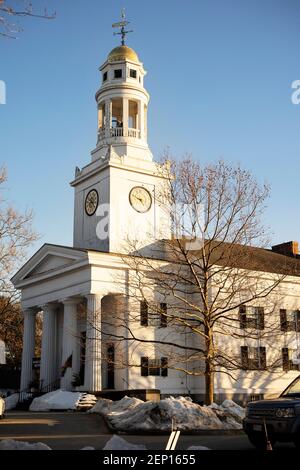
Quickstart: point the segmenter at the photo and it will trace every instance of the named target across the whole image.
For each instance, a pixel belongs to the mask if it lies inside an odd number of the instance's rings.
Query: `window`
[[[160,303],[160,326],[163,327],[167,327],[168,323],[167,310],[167,304],[165,303]]]
[[[141,301],[140,304],[140,322],[141,326],[148,326],[148,303],[145,301]]]
[[[107,71],[103,73],[103,81],[104,83],[107,79],[108,75]]]
[[[140,301],[140,322],[141,326],[148,326],[167,327],[167,303],[161,303],[155,308],[151,309],[149,306],[147,301]]]
[[[241,346],[241,354],[242,368],[245,370],[262,370],[266,369],[266,347],[253,347]]]
[[[257,307],[241,305],[239,309],[240,328],[243,329],[251,328],[254,329],[263,330],[264,328],[264,308],[262,307]]]
[[[156,359],[158,358],[153,359],[146,357],[142,357],[141,360],[141,376],[160,376],[164,377],[168,376],[168,359],[167,357],[163,357],[160,359]]]
[[[115,79],[120,78],[122,78],[122,69],[115,69],[114,72],[114,77]]]
[[[148,359],[148,375],[153,376],[159,376],[160,374],[161,363],[160,359]]]
[[[300,332],[300,311],[298,310],[292,310],[280,309],[280,319],[281,331],[287,332],[288,331],[293,331]]]
[[[261,400],[265,399],[264,398],[264,394],[251,394],[250,397],[250,402]]]
[[[300,370],[299,364],[298,363],[294,363],[293,359],[297,356],[297,351],[295,350],[290,349],[286,348],[282,348],[282,364],[283,370],[287,371],[292,370]]]
[[[133,69],[130,69],[130,77],[136,79],[137,77],[137,71]]]

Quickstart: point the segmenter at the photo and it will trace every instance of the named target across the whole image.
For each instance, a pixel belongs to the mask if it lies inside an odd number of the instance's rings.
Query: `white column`
[[[32,309],[27,309],[23,311],[24,319],[23,342],[22,358],[22,362],[21,379],[20,389],[23,390],[27,389],[33,377],[32,360],[34,356],[35,348],[35,333],[36,315],[36,311]]]
[[[129,124],[128,126],[129,118],[129,101],[127,98],[123,98],[123,136],[126,137],[128,136],[128,130]]]
[[[140,132],[140,138],[144,140],[145,140],[144,129],[144,104],[140,99],[138,102],[138,128]]]
[[[106,100],[105,103],[105,137],[108,138],[110,137],[110,131],[112,124],[112,101],[110,100]]]
[[[92,392],[100,391],[102,386],[101,373],[101,303],[102,295],[90,294],[86,296],[87,300],[87,319],[86,342],[85,376],[84,386],[87,391]]]
[[[70,299],[63,300],[64,308],[63,331],[63,338],[62,361],[62,368],[66,363],[70,357],[72,361],[72,367],[67,367],[64,374],[61,379],[61,388],[64,390],[69,390],[69,391],[73,389],[72,383],[74,379],[73,375],[78,374],[79,370],[79,365],[76,360],[77,356],[77,348],[79,347],[79,343],[77,323],[77,309],[78,299],[74,299],[70,298]]]
[[[56,374],[58,378],[61,376],[62,356],[62,347],[63,343],[62,339],[63,333],[63,307],[64,306],[60,305],[57,311],[56,316],[56,370]]]
[[[56,315],[57,305],[51,303],[42,306],[43,312],[43,323],[42,340],[41,357],[40,380],[40,387],[43,391],[47,392],[52,390],[53,385],[54,381],[58,379],[56,372]]]

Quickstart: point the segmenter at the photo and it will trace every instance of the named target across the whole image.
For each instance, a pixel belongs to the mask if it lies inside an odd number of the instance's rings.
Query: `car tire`
[[[261,434],[248,434],[248,438],[251,444],[258,450],[266,450],[267,448],[267,441],[265,436]],[[269,439],[270,442],[273,448],[276,442],[275,439]]]

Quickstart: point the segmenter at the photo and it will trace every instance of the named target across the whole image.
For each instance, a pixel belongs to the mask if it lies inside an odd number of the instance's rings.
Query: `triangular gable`
[[[80,250],[73,248],[60,246],[58,245],[45,244],[32,256],[14,276],[11,280],[16,287],[22,280],[26,280],[41,275],[54,272],[77,263],[87,258],[87,250]]]
[[[33,276],[33,275],[45,273],[54,269],[60,268],[60,267],[69,265],[70,263],[74,262],[74,259],[67,258],[63,256],[60,256],[52,254],[48,254],[27,276],[24,277],[27,278]]]

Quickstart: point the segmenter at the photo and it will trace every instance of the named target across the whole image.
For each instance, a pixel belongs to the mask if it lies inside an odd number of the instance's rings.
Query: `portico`
[[[22,289],[22,300],[24,316],[24,330],[21,383],[21,390],[28,389],[33,378],[32,361],[35,355],[35,332],[36,314],[42,311],[43,318],[40,374],[40,390],[47,392],[57,388],[69,390],[79,389],[94,392],[102,390],[102,376],[104,372],[102,365],[102,347],[101,336],[102,301],[104,297],[122,294],[122,289],[118,286],[114,291],[111,279],[109,291],[104,281],[112,278],[113,272],[109,273],[103,258],[112,257],[108,254],[92,253],[87,250],[77,250],[70,248],[51,245],[44,245],[26,264],[13,279],[17,287]],[[101,285],[92,277],[94,272],[103,271]],[[114,269],[120,260],[114,259],[113,265]],[[78,283],[74,281],[79,277],[83,280]],[[96,267],[95,262],[96,257],[100,258]],[[62,264],[63,259],[66,264]]]

